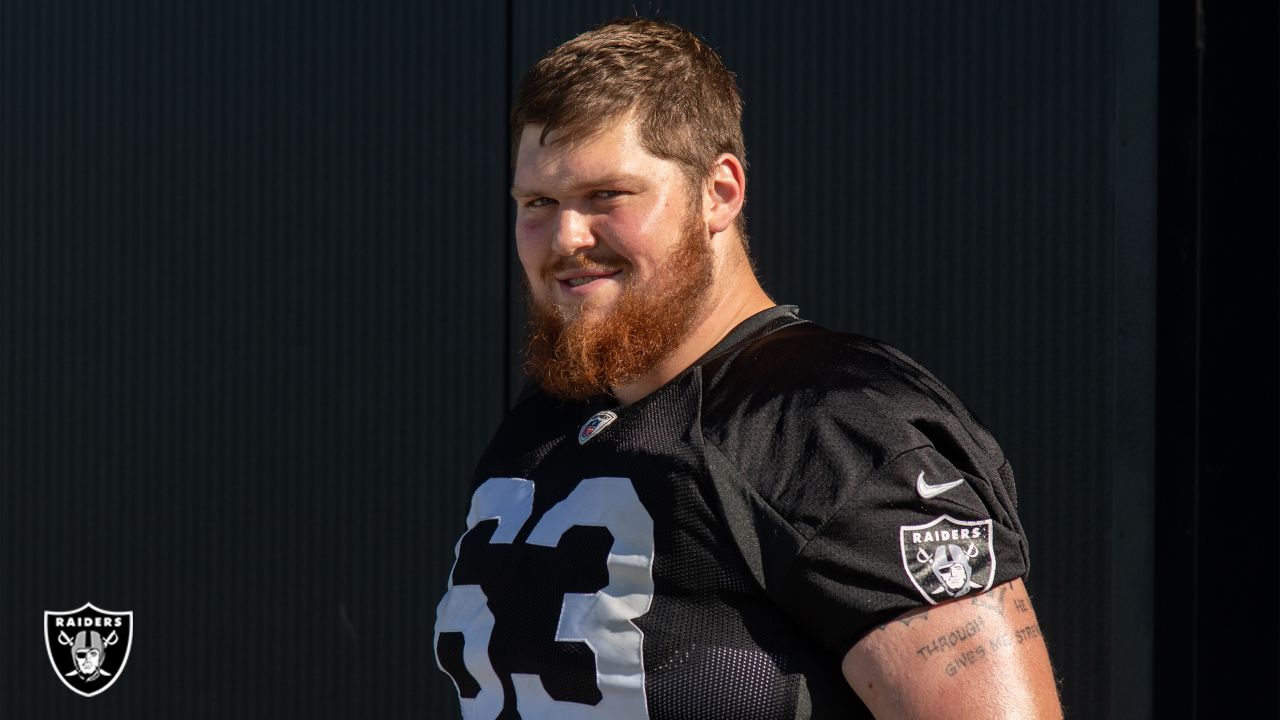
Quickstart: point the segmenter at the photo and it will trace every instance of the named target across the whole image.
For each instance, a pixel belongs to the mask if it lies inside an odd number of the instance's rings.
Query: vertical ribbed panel
[[[1149,632],[1129,620],[1151,598],[1143,552],[1150,548],[1150,512],[1112,519],[1115,499],[1151,504],[1153,256],[1151,190],[1152,126],[1142,125],[1143,157],[1117,160],[1117,69],[1119,45],[1112,3],[1028,3],[1009,0],[983,3],[831,2],[749,3],[727,11],[721,3],[514,3],[512,60],[516,77],[553,45],[614,16],[640,14],[671,19],[709,39],[738,77],[746,105],[749,231],[766,290],[826,326],[880,337],[914,355],[957,391],[998,436],[1018,475],[1022,517],[1032,541],[1033,568],[1029,582],[1072,715],[1109,718],[1115,708],[1150,708],[1147,686],[1112,687],[1110,677],[1149,678]],[[1154,49],[1148,46],[1130,72],[1121,103],[1140,104],[1128,121],[1148,122],[1154,109]],[[1135,644],[1123,661],[1143,663],[1142,671],[1110,667],[1098,648]],[[1155,28],[1152,5],[1129,6],[1128,29]],[[1117,163],[1127,182],[1143,182],[1136,192],[1117,187]],[[1115,551],[1130,565],[1111,570]],[[1117,236],[1117,213],[1131,233]],[[1140,441],[1117,448],[1115,437]],[[1116,388],[1118,374],[1134,384]]]
[[[2,718],[443,717],[456,712],[456,698],[431,653],[434,605],[443,592],[473,461],[504,410],[502,378],[506,370],[504,76],[505,6],[499,3],[159,2],[3,3],[0,7],[0,572]],[[93,701],[71,694],[53,675],[42,643],[42,612],[76,608],[84,602],[135,613],[137,633],[127,668],[116,685]]]

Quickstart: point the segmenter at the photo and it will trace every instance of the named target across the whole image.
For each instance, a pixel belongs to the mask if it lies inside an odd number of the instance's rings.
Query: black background
[[[0,8],[0,594],[0,717],[456,717],[456,696],[432,657],[432,625],[465,511],[469,470],[512,396],[522,321],[508,197],[506,107],[524,69],[549,48],[602,20],[635,12],[674,19],[706,37],[738,75],[746,104],[749,231],[767,291],[822,324],[884,338],[915,356],[955,389],[996,433],[1014,466],[1034,563],[1029,582],[1071,717],[1141,718],[1210,715],[1225,693],[1275,698],[1273,532],[1276,513],[1275,8],[1144,2],[783,3],[629,2],[5,2]],[[43,613],[86,603],[135,613],[134,651],[119,683],[91,701],[69,693],[51,673],[40,634]],[[1269,665],[1240,660],[1250,648],[1266,648]]]

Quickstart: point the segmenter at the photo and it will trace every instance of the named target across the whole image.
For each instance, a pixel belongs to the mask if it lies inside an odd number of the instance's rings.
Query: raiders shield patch
[[[132,612],[113,612],[100,609],[89,603],[76,610],[60,612],[46,611],[44,627],[47,651],[55,673],[68,688],[84,697],[94,697],[113,685],[123,671],[131,650],[132,624]]]
[[[982,592],[990,589],[994,580],[996,563],[992,541],[993,524],[990,519],[982,521],[962,521],[944,515],[926,524],[900,527],[900,542],[904,569],[919,592],[931,605],[976,591]]]

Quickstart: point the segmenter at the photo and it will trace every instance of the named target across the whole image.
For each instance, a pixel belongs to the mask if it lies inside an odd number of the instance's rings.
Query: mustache
[[[543,279],[551,279],[559,273],[573,271],[604,272],[612,272],[618,270],[627,270],[630,266],[630,262],[619,256],[613,255],[607,255],[594,256],[586,254],[576,254],[571,256],[559,258],[543,269],[542,273]]]

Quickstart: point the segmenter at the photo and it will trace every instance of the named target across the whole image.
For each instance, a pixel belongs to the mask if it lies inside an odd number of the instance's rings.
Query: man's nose
[[[577,211],[571,208],[560,209],[555,235],[552,241],[552,248],[558,255],[571,256],[580,250],[592,248],[595,244],[595,240],[591,230],[590,216]]]

